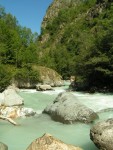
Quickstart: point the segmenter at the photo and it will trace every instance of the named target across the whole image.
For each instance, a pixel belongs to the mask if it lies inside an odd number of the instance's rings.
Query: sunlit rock
[[[8,150],[8,146],[3,143],[0,142],[0,150]]]
[[[2,93],[4,96],[3,101],[3,105],[8,106],[22,105],[24,102],[23,103],[23,98],[19,95],[18,94],[16,90],[12,88],[8,88]]]
[[[10,107],[6,107],[2,106],[0,109],[0,114],[5,117],[12,118],[25,117],[29,116],[33,116],[37,113],[31,108],[27,108],[16,106]]]
[[[81,148],[77,147],[67,144],[66,144],[59,140],[53,137],[52,135],[48,134],[44,134],[42,137],[37,139],[31,143],[27,149],[28,150],[83,150]]]

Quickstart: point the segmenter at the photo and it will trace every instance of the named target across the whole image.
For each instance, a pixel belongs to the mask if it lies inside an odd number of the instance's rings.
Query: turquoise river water
[[[66,143],[75,145],[79,146],[85,150],[98,150],[90,139],[90,129],[93,125],[94,124],[89,124],[89,125],[81,123],[78,123],[69,125],[65,125],[59,122],[56,122],[52,120],[51,119],[48,115],[43,114],[38,116],[25,118],[17,119],[16,118],[16,122],[20,124],[19,126],[14,126],[9,123],[5,121],[1,121],[0,124],[0,141],[8,145],[9,149],[7,150],[26,150],[26,149],[31,142],[37,138],[42,136],[45,133],[49,133],[53,135],[55,137],[65,142]],[[96,122],[110,118],[113,118],[113,110],[112,112],[113,104],[113,94],[92,94],[76,92],[72,93],[77,97],[80,102],[89,107],[95,111],[98,112],[104,109],[111,108],[111,110],[104,112],[97,113],[99,114],[99,118]],[[21,90],[19,94],[24,98],[25,106],[25,107],[29,107],[34,109],[35,110],[40,113],[47,105],[53,101],[58,94],[59,93],[65,91],[66,87],[67,86],[60,88],[55,88],[55,91],[36,92],[35,90]]]

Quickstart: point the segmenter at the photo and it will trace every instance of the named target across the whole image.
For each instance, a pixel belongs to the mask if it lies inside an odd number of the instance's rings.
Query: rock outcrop
[[[104,150],[113,150],[113,119],[108,119],[108,120],[101,122],[100,122],[93,126],[91,130],[90,131],[90,137],[91,139],[99,149]]]
[[[46,67],[40,66],[33,66],[33,68],[36,72],[36,69],[38,71],[40,75],[40,79],[42,83],[43,84],[47,84],[54,87],[61,86],[63,85],[62,77],[54,70]]]
[[[27,149],[28,150],[83,150],[81,148],[77,147],[67,144],[66,144],[59,140],[55,138],[51,135],[50,134],[46,134],[44,135],[40,138],[37,139],[31,143]]]
[[[73,6],[77,4],[79,1],[79,0],[74,1],[76,0],[54,0],[53,2],[49,7],[43,20],[42,24],[42,28],[45,28],[47,25],[48,21],[52,21],[54,18],[58,16],[59,11],[63,8],[67,8],[73,5]]]
[[[8,146],[3,143],[0,142],[0,150],[8,150]]]
[[[62,78],[61,75],[59,75],[55,70],[45,67],[41,66],[37,66],[36,65],[32,66],[33,71],[36,71],[39,75],[40,81],[35,82],[27,79],[22,79],[24,80],[20,79],[16,78],[17,79],[12,79],[12,85],[13,83],[16,87],[20,88],[31,89],[35,89],[37,84],[41,83],[42,84],[48,84],[48,85],[57,87],[58,86],[62,86],[63,84]]]
[[[60,93],[56,99],[54,100],[52,104],[48,106],[44,109],[43,113],[46,113],[50,115],[55,121],[59,121],[65,123],[73,123],[77,121],[84,122],[84,123],[88,123],[94,121],[94,120],[99,117],[98,116],[95,112],[79,102],[76,97],[72,94],[67,92],[68,93],[64,92],[66,93]]]

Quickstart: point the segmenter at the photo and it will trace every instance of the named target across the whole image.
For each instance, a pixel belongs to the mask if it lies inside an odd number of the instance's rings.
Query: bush
[[[11,73],[8,68],[8,67],[4,65],[0,65],[0,92],[4,91],[6,87],[10,84],[11,78],[12,77]]]

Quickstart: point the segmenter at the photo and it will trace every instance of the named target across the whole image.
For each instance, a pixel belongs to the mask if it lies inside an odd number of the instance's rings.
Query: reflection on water
[[[5,143],[9,146],[9,150],[26,150],[26,149],[31,142],[35,139],[42,136],[45,133],[49,133],[66,143],[76,145],[81,147],[85,150],[98,150],[90,139],[90,129],[92,125],[92,124],[88,125],[80,123],[78,123],[71,125],[65,125],[61,123],[53,121],[48,115],[43,114],[37,117],[32,117],[20,119],[15,120],[21,125],[19,126],[13,126],[5,121],[1,121],[0,124],[0,141]],[[55,91],[43,92],[36,92],[32,90],[32,92],[28,90],[21,91],[20,94],[24,99],[26,108],[27,107],[31,107],[35,109],[36,110],[43,110],[47,105],[53,101],[59,92],[64,91],[64,89],[60,88],[56,88]],[[94,95],[79,93],[74,93],[77,97],[80,102],[83,103],[89,107],[93,108],[96,111],[110,107],[113,107],[113,97],[112,95],[94,94]],[[113,117],[113,111],[108,111],[110,112],[99,113],[100,118],[98,121]]]

